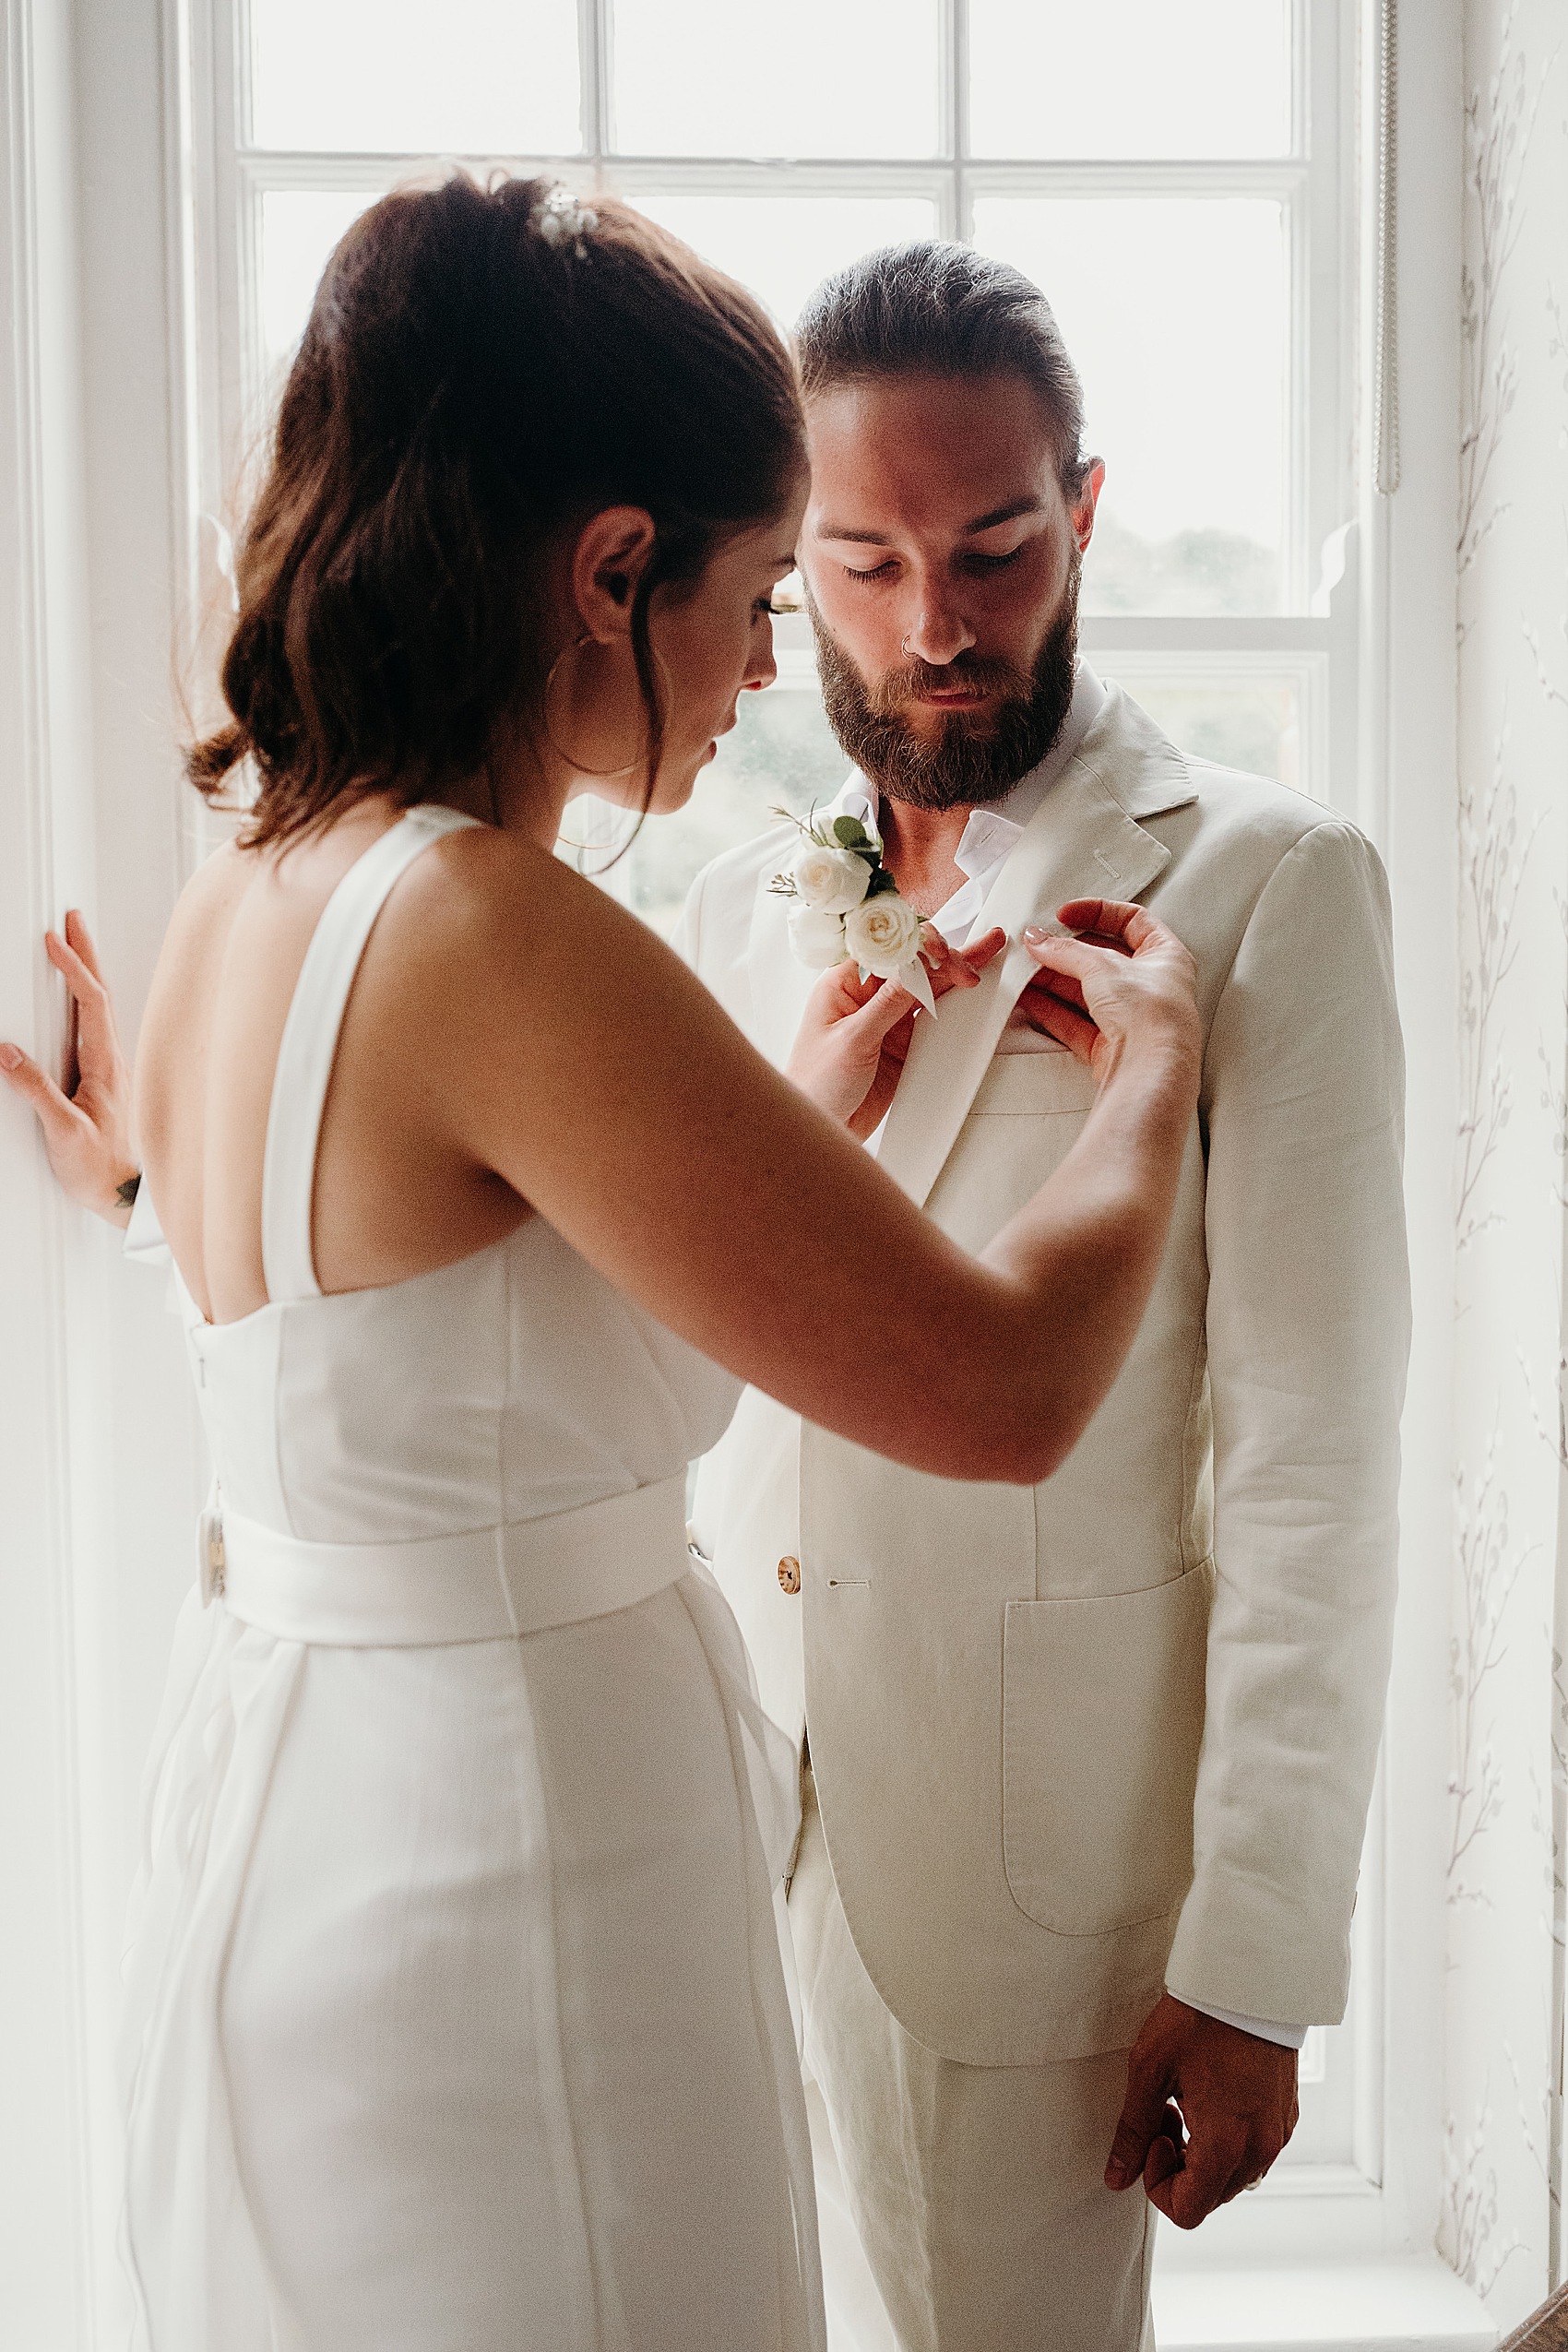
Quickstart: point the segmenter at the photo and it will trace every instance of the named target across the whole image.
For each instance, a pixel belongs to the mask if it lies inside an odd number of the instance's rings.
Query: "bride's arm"
[[[1053,1177],[977,1260],[944,1236],[837,1126],[754,1052],[706,991],[640,922],[540,851],[492,840],[458,855],[476,887],[443,897],[443,920],[399,926],[408,959],[403,984],[462,1045],[440,1081],[457,1135],[620,1288],[701,1349],[807,1417],[909,1466],[949,1476],[1035,1482],[1061,1463],[1103,1397],[1130,1347],[1157,1271],[1196,1096],[1199,1049],[1190,957],[1142,910],[1071,909],[1086,929],[1124,929],[1132,957],[1069,940],[1039,941],[1036,959],[1080,988],[1094,1022],[1062,1008],[1068,1041],[1094,1058],[1102,1084],[1080,1137]],[[469,991],[485,1004],[481,1026],[464,1021]]]

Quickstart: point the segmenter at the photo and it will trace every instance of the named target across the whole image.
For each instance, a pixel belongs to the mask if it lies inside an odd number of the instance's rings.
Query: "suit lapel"
[[[1170,851],[1132,817],[1111,784],[1110,731],[1100,721],[1048,793],[997,876],[975,921],[972,937],[1001,925],[1011,943],[973,990],[942,999],[936,1019],[921,1018],[883,1134],[878,1161],[919,1205],[923,1205],[967,1118],[971,1101],[1021,992],[1037,968],[1019,935],[1030,921],[1057,930],[1056,908],[1075,897],[1134,899],[1169,862]],[[1167,787],[1163,805],[1176,805],[1193,794]]]

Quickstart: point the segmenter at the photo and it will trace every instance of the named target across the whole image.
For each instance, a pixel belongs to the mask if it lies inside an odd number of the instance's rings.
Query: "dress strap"
[[[279,1303],[321,1296],[312,1251],[312,1209],[319,1134],[341,1023],[367,940],[386,899],[407,867],[434,840],[479,820],[443,805],[431,803],[411,808],[355,861],[337,885],[322,911],[298,976],[278,1055],[269,1106],[265,1151],[262,1200],[263,1268],[269,1301]]]

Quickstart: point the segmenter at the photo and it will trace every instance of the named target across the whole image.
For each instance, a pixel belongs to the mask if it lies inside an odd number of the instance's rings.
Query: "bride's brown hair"
[[[540,178],[481,185],[457,174],[437,188],[390,194],[351,226],[329,260],[281,398],[268,467],[236,556],[237,616],[220,671],[231,722],[189,748],[189,779],[211,799],[241,762],[250,762],[259,786],[242,837],[248,847],[288,839],[370,791],[390,789],[410,806],[479,773],[538,707],[546,680],[538,609],[542,556],[553,535],[611,504],[647,507],[658,535],[631,608],[631,639],[647,717],[646,777],[651,793],[667,718],[647,634],[648,600],[659,585],[696,579],[721,538],[778,513],[804,464],[803,433],[791,357],[759,303],[667,232],[612,198],[587,198],[591,222]]]

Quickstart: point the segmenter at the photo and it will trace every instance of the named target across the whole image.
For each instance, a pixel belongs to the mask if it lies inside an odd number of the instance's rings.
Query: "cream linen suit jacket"
[[[799,1735],[805,1716],[830,1860],[854,1942],[886,2005],[922,2045],[973,2064],[1035,2063],[1126,2045],[1163,1986],[1202,2005],[1295,2025],[1339,2019],[1347,1994],[1348,1931],[1387,1677],[1394,1591],[1398,1433],[1409,1327],[1401,1179],[1403,1074],[1385,879],[1374,850],[1348,823],[1287,789],[1184,758],[1117,688],[992,881],[974,933],[1002,923],[1014,944],[975,991],[949,997],[918,1034],[880,1144],[882,1166],[966,1247],[980,1249],[1063,1158],[1091,1106],[1090,1075],[1064,1051],[995,1053],[1030,965],[1017,934],[1078,895],[1143,900],[1195,954],[1205,1047],[1201,1092],[1161,1271],[1132,1355],[1066,1465],[1036,1489],[948,1480],[893,1466],[748,1391],[730,1432],[700,1468],[693,1528],[743,1625],[767,1709]],[[714,862],[695,884],[680,943],[695,970],[764,1052],[784,1062],[813,977],[790,955],[784,902],[766,890],[793,837],[777,832]],[[800,1562],[799,1594],[781,1589],[780,1561]]]

